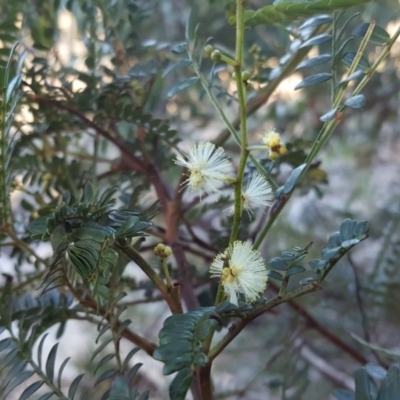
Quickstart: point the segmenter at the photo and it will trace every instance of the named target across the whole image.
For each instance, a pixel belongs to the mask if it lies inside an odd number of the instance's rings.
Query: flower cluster
[[[231,182],[232,179],[229,175],[232,169],[231,164],[228,160],[223,149],[219,147],[218,148],[210,142],[200,142],[191,148],[190,148],[186,159],[179,155],[175,158],[175,163],[187,168],[189,171],[189,178],[183,183],[186,185],[193,191],[204,191],[210,194],[217,194],[219,197],[222,193],[220,189],[221,184]]]
[[[246,303],[250,303],[256,301],[262,294],[266,290],[268,278],[264,261],[259,251],[252,248],[251,244],[247,242],[235,241],[229,248],[222,253],[218,254],[214,260],[210,268],[211,277],[219,277],[225,294],[230,303],[238,305],[238,295],[242,294]]]
[[[280,134],[273,130],[269,130],[271,131],[266,132],[262,140],[264,144],[269,150],[269,156],[268,154],[269,159],[274,160],[278,159],[281,156],[287,152],[287,148],[286,148],[285,144],[282,143]]]

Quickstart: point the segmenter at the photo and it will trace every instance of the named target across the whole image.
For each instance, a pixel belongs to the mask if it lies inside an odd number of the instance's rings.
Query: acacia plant
[[[325,339],[361,365],[368,361],[364,353],[316,322],[306,308],[294,299],[316,296],[340,259],[369,235],[367,223],[346,218],[320,249],[311,247],[315,238],[305,239],[283,252],[273,250],[281,213],[293,199],[308,191],[320,191],[326,177],[320,166],[321,151],[350,110],[361,115],[366,104],[365,87],[373,79],[400,34],[400,27],[391,36],[374,22],[361,22],[353,6],[367,6],[368,0],[276,0],[270,5],[239,0],[193,2],[190,17],[166,11],[171,26],[186,21],[185,36],[164,32],[167,42],[152,42],[149,32],[157,26],[163,6],[152,1],[95,0],[35,1],[17,0],[0,5],[1,81],[0,124],[0,221],[2,254],[15,269],[4,270],[0,306],[2,398],[37,399],[65,399],[92,398],[116,400],[168,398],[137,386],[135,378],[147,368],[131,360],[139,350],[163,363],[163,375],[175,374],[169,386],[169,399],[217,399],[221,390],[218,379],[213,381],[213,365],[228,346],[247,326],[268,313],[271,317],[285,302],[321,332]],[[292,90],[312,91],[318,84],[326,95],[312,143],[286,140],[278,126],[258,134],[251,117],[269,101],[282,82],[300,70],[303,78]],[[61,360],[57,355],[60,343],[69,341],[67,325],[87,322],[97,327],[99,333],[93,339],[94,351],[85,371],[70,381],[63,376],[76,355]],[[223,45],[209,37],[208,24],[199,23],[202,6],[225,12],[224,29],[233,36]],[[167,305],[153,338],[129,319],[141,311],[143,321],[155,321],[145,306],[154,303]],[[282,43],[275,53],[275,66],[253,41],[255,29],[263,29]],[[204,120],[206,114],[215,115],[224,128],[197,129],[195,121]],[[66,37],[59,22],[67,17],[76,23],[77,37]],[[46,351],[50,338],[48,330],[56,325],[56,342]],[[368,374],[362,372],[356,386],[370,384]],[[389,383],[382,399],[393,399]],[[190,120],[181,116],[179,108],[189,110]],[[309,251],[317,251],[319,258],[306,258]],[[338,399],[353,394],[337,391]],[[301,398],[300,388],[291,398]],[[173,2],[159,2],[172,7]]]

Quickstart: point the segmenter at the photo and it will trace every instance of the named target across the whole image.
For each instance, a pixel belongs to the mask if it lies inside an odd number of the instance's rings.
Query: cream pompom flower
[[[264,261],[259,251],[253,249],[251,244],[247,242],[235,241],[230,247],[223,252],[217,255],[210,268],[211,277],[219,277],[225,294],[230,303],[238,305],[238,295],[242,294],[246,302],[250,303],[256,301],[262,294],[265,290],[267,286],[268,277]]]
[[[260,174],[256,173],[252,177],[248,183],[246,190],[242,193],[243,203],[244,208],[249,212],[255,209],[262,209],[268,206],[271,206],[274,199],[274,195],[273,190],[269,182]]]
[[[231,171],[232,167],[225,154],[223,148],[219,147],[218,148],[210,142],[200,142],[189,148],[186,161],[182,156],[178,155],[175,160],[175,163],[187,168],[190,173],[189,178],[184,182],[191,190],[198,191],[205,191],[209,194],[217,194],[219,197],[222,193],[218,187],[223,183],[229,182],[233,179],[228,175]]]
[[[263,209],[272,205],[274,199],[274,195],[273,190],[270,184],[261,174],[255,173],[248,182],[246,190],[242,192],[243,205],[244,209],[248,212],[250,217],[255,209]],[[234,214],[234,207],[233,205],[227,209],[228,216]]]

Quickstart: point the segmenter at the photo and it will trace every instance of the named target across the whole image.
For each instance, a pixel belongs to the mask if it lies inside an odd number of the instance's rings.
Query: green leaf
[[[332,22],[332,17],[328,15],[320,15],[307,19],[299,28],[299,30],[307,29],[326,24]]]
[[[400,391],[400,362],[395,364],[391,365],[386,376],[384,380],[382,381],[377,400],[394,400],[398,398]]]
[[[198,82],[199,82],[199,78],[197,77],[193,77],[191,78],[181,82],[170,89],[167,94],[168,98],[172,98],[175,94],[194,85]]]
[[[288,178],[285,183],[283,189],[283,193],[287,195],[291,193],[294,189],[303,171],[307,166],[308,165],[304,163],[298,167],[293,170]]]
[[[330,73],[320,73],[309,77],[305,79],[295,86],[294,90],[298,90],[302,88],[313,86],[327,81],[331,79],[331,77],[332,77]]]
[[[332,39],[332,35],[330,34],[328,34],[324,33],[326,34],[321,34],[313,37],[307,40],[303,43],[301,44],[300,48],[311,47],[309,46],[319,45],[327,42],[331,40]]]
[[[108,399],[111,400],[130,400],[130,392],[129,383],[125,377],[119,376],[113,382],[111,386]]]
[[[268,274],[269,278],[274,279],[279,281],[283,281],[283,276],[279,273],[273,270],[267,270],[267,276]]]
[[[339,109],[338,107],[336,108],[331,110],[325,114],[320,117],[320,121],[324,122],[328,122],[334,119],[336,116]]]
[[[289,267],[288,266],[284,260],[283,261],[280,257],[277,257],[273,258],[268,261],[268,265],[272,268],[278,270],[285,270]]]
[[[182,59],[176,63],[173,63],[168,66],[164,71],[162,75],[163,79],[164,78],[170,73],[176,69],[180,68],[184,68],[189,66],[193,64],[192,63],[191,60],[187,59]]]
[[[339,390],[335,390],[333,394],[337,400],[355,400],[354,392],[353,394],[351,391],[343,389],[337,389]]]
[[[300,70],[300,69],[312,67],[320,65],[325,63],[331,60],[332,56],[329,54],[321,54],[321,55],[306,60],[302,62],[297,66],[296,70]]]
[[[370,43],[380,46],[386,45],[390,40],[390,35],[382,28],[376,25],[373,29],[371,36],[369,40]],[[359,25],[350,33],[354,36],[360,37],[363,38],[368,30],[370,26],[370,23],[364,23]]]
[[[68,391],[68,398],[72,400],[74,400],[74,398],[80,382],[81,380],[85,374],[83,373],[79,375],[72,381],[72,382],[70,387]]]
[[[93,373],[95,375],[99,369],[115,357],[115,353],[110,353],[106,355],[99,361],[99,362],[96,367]]]
[[[370,376],[375,379],[379,380],[383,380],[385,377],[387,373],[387,372],[384,368],[379,365],[372,364],[368,364],[364,367],[369,376]]]
[[[16,376],[6,387],[5,390],[5,399],[10,392],[11,392],[18,386],[22,383],[29,379],[34,373],[34,371],[24,371]]]
[[[94,386],[96,386],[100,383],[106,380],[113,378],[118,372],[114,369],[109,369],[101,374],[97,380],[95,381]]]
[[[58,343],[56,343],[51,349],[46,362],[46,367],[45,369],[47,377],[50,381],[53,381],[54,379],[54,372],[56,356],[57,356]]]
[[[54,392],[48,392],[44,394],[37,399],[38,400],[47,400],[51,398],[54,394]]]
[[[169,388],[169,393],[170,399],[177,400],[185,400],[186,396],[191,384],[193,377],[193,372],[190,368],[186,368],[178,372],[178,373],[173,380]]]
[[[273,4],[278,10],[286,13],[297,14],[295,13],[306,14],[316,14],[322,12],[330,12],[335,10],[365,4],[371,0],[275,0]]]
[[[187,44],[186,42],[182,42],[182,43],[177,44],[172,47],[171,50],[173,53],[177,54],[181,54],[185,52],[186,52],[187,48]]]
[[[365,96],[360,94],[361,95],[356,95],[351,97],[345,101],[345,105],[349,107],[357,109],[362,108],[365,106],[366,102]]]
[[[341,242],[342,242],[353,239],[353,233],[355,228],[357,224],[356,221],[354,221],[350,219],[345,219],[342,223],[340,227],[340,238]]]
[[[29,400],[30,396],[34,394],[43,384],[45,382],[41,381],[36,381],[36,382],[27,387],[23,392],[19,398],[19,400]]]
[[[195,309],[184,314],[172,315],[165,320],[162,328],[159,333],[160,346],[153,352],[153,358],[164,362],[163,373],[167,375],[195,365],[198,360],[204,360],[204,355],[207,360],[207,358],[203,352],[201,342],[201,338],[206,337],[212,326],[216,324],[217,320],[209,317],[214,311],[213,307]]]
[[[293,266],[287,270],[286,276],[291,276],[296,274],[303,273],[305,270],[305,268],[301,266]]]
[[[342,60],[342,61],[349,69],[352,64],[354,59],[357,55],[357,53],[355,52],[348,52],[343,55]],[[362,56],[359,61],[356,67],[356,70],[360,70],[364,72],[368,71],[370,67],[370,65],[367,59],[363,56]]]
[[[374,400],[371,395],[370,390],[370,386],[373,382],[366,372],[365,368],[361,368],[359,369],[358,369],[354,372],[356,392],[355,396],[355,400]]]

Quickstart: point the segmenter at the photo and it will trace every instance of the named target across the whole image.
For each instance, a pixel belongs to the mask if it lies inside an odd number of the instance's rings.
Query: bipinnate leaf
[[[200,308],[184,314],[173,315],[167,318],[159,334],[160,345],[153,354],[153,358],[164,362],[163,374],[167,375],[179,371],[185,368],[195,367],[207,362],[207,358],[202,349],[202,342],[217,324],[217,320],[211,316],[215,312],[214,308]]]

